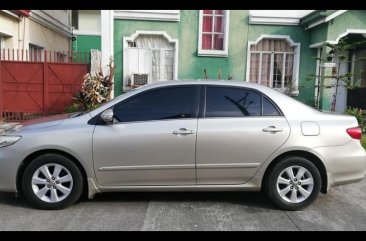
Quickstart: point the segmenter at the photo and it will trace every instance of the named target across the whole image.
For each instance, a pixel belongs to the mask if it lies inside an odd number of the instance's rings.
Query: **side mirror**
[[[107,123],[107,124],[111,124],[113,123],[114,115],[114,114],[112,109],[106,109],[106,110],[102,112],[101,117],[101,119]]]

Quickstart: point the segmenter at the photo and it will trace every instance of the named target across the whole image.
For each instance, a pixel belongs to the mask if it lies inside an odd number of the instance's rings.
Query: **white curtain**
[[[260,54],[258,53],[251,53],[250,62],[250,82],[252,82],[257,83],[259,79],[258,77],[259,73],[260,63],[259,64],[260,58]]]
[[[281,39],[263,39],[256,45],[252,45],[251,48],[252,51],[267,51],[286,52],[294,52],[295,48],[295,47],[290,46],[285,40]]]
[[[262,63],[261,67],[262,71],[261,76],[261,84],[269,87],[270,85],[270,81],[271,71],[270,73],[271,67],[271,54],[267,53],[263,53],[262,56]]]
[[[289,82],[294,81],[293,78],[293,74],[294,58],[294,54],[287,54],[286,57],[285,74],[285,88]]]
[[[174,44],[167,42],[169,41],[160,35],[139,35],[135,40],[136,48],[141,48],[148,49],[152,51],[151,63],[151,82],[154,82],[162,80],[172,80],[174,77],[173,71],[174,69],[174,54],[175,56]]]
[[[283,54],[274,54],[274,59],[273,76],[273,88],[281,88],[281,85],[283,73]]]
[[[135,39],[136,47],[141,48],[160,49],[174,49],[174,48],[173,44],[169,43],[163,36],[159,35],[140,35]]]
[[[164,71],[164,78],[167,80],[172,80],[174,77],[173,73],[174,69],[174,50],[164,50],[164,64],[165,62]]]
[[[251,53],[250,66],[250,81],[258,83],[260,82],[263,86],[264,85],[277,88],[281,86],[282,75],[285,74],[285,87],[286,85],[286,80],[292,78],[293,72],[294,54],[287,54],[285,62],[285,73],[283,73],[283,62],[284,54],[275,53],[274,55],[273,64],[271,61],[271,53],[264,53],[267,52],[284,52],[289,53],[295,51],[295,47],[289,45],[286,40],[280,39],[262,39],[258,44],[249,46],[251,51],[255,51],[262,52],[262,58],[260,62],[259,53]],[[270,84],[271,74],[273,77],[273,85]],[[271,73],[271,65],[273,65],[273,73]],[[259,79],[259,69],[261,70],[261,75]]]
[[[154,82],[160,80],[161,78],[160,74],[161,70],[161,52],[158,48],[158,50],[153,50],[152,53],[152,81]]]

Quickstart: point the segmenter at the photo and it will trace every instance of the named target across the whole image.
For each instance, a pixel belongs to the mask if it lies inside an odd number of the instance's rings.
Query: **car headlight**
[[[14,144],[15,143],[22,138],[20,137],[22,136],[0,136],[0,148],[3,147],[9,146]]]

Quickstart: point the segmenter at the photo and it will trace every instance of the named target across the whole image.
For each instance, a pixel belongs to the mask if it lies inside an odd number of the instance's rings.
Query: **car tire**
[[[83,176],[77,165],[67,157],[57,154],[50,153],[41,155],[32,160],[25,169],[22,178],[22,186],[23,194],[29,202],[37,208],[49,210],[65,208],[75,203],[80,197],[82,193],[84,184]]]
[[[293,211],[301,210],[307,207],[315,201],[321,189],[321,177],[318,169],[312,162],[305,158],[293,156],[289,156],[283,158],[272,168],[264,181],[264,192],[275,205],[284,210]],[[291,169],[293,175],[291,176]]]

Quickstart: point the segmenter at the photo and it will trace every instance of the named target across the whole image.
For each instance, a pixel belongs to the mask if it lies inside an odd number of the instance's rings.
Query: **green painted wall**
[[[308,30],[310,37],[310,44],[313,44],[321,42],[326,41],[328,36],[328,23],[323,23],[319,25]]]
[[[300,26],[251,25],[249,25],[249,10],[230,10],[229,48],[229,52],[227,57],[206,57],[197,55],[199,14],[199,10],[181,10],[180,22],[147,21],[139,20],[128,20],[114,19],[114,59],[117,66],[115,73],[115,95],[120,95],[123,91],[122,87],[123,71],[123,52],[122,45],[123,37],[129,37],[138,30],[166,31],[168,35],[179,40],[178,65],[178,79],[201,79],[205,78],[203,69],[207,68],[209,79],[218,79],[218,74],[220,67],[222,71],[222,78],[226,80],[230,74],[236,80],[245,80],[246,72],[248,39],[252,41],[256,40],[261,34],[289,35],[293,41],[301,43],[300,58],[299,85],[300,94],[296,98],[310,105],[314,104],[314,81],[306,81],[307,74],[315,74],[316,61],[312,58],[316,56],[316,51],[309,48],[310,42],[310,34]]]
[[[234,10],[230,11],[229,48],[229,57],[203,57],[197,55],[199,12],[196,10],[181,10],[180,22],[143,21],[141,20],[114,20],[114,53],[115,63],[117,66],[115,74],[115,95],[119,95],[122,93],[123,65],[122,43],[123,37],[130,37],[137,30],[165,31],[173,38],[178,39],[179,43],[178,60],[178,79],[201,79],[205,78],[203,70],[207,67],[209,78],[214,79],[218,79],[218,72],[220,67],[222,70],[222,78],[227,79],[229,74],[238,80],[244,80],[245,76],[246,54],[248,23],[248,10]]]
[[[346,32],[347,29],[362,29],[366,30],[366,10],[349,10],[326,23],[323,23],[308,30],[310,33],[310,40],[311,44],[312,44],[328,40],[333,42],[340,35]]]
[[[115,96],[122,94],[123,88],[122,90],[123,82],[122,84],[123,76],[123,37],[129,37],[138,30],[166,31],[172,38],[178,38],[179,23],[175,22],[148,21],[138,20],[117,20],[117,18],[114,22],[114,61],[116,65],[114,81],[115,90]],[[181,64],[180,62],[181,55],[179,51],[179,68]],[[179,46],[182,43],[179,40]],[[181,50],[181,45],[178,49]]]
[[[340,15],[329,22],[328,39],[329,40],[335,40],[340,34],[344,33],[348,29],[361,29],[366,30],[366,11],[364,10],[350,10]]]
[[[92,49],[96,49],[101,50],[101,37],[99,36],[82,35],[78,35],[73,43],[73,51],[90,53],[91,48]],[[89,59],[89,55],[86,56],[88,56],[87,58]]]
[[[307,80],[309,74],[315,74],[316,68],[316,60],[312,58],[316,56],[316,50],[311,49],[309,48],[310,42],[310,37],[308,32],[304,30],[301,26],[287,26],[265,25],[251,25],[248,32],[249,41],[255,41],[261,34],[278,35],[288,35],[296,43],[301,43],[300,52],[299,79],[299,95],[295,98],[307,104],[312,106],[314,103],[315,80],[309,81]]]
[[[227,79],[228,75],[232,75],[235,80],[244,80],[245,76],[246,54],[248,23],[248,10],[237,10],[230,11],[228,57],[213,57],[199,56],[197,55],[198,49],[198,33],[199,11],[181,11],[181,24],[179,30],[179,60],[178,79],[205,79],[204,70],[206,67],[209,79],[217,79],[220,67],[222,71],[222,78]],[[191,36],[188,38],[185,36]]]
[[[333,41],[342,34],[343,34],[349,29],[357,29],[366,30],[366,10],[350,10],[346,12],[327,22],[314,27],[308,31],[310,32],[310,40],[311,44],[317,43],[325,41]],[[329,111],[332,100],[333,100],[332,91],[331,89],[322,88],[320,92],[320,105],[321,109]],[[358,36],[350,36],[350,42],[364,40]],[[331,68],[325,68],[321,69],[322,73],[326,75],[330,73]],[[326,56],[330,49],[331,48],[323,48],[322,56]],[[329,79],[322,78],[322,85],[329,85]],[[333,10],[328,13],[327,11],[328,16],[335,11]]]
[[[75,51],[79,51],[86,52],[90,51],[90,49],[96,49],[101,50],[101,37],[99,36],[77,35],[79,36],[76,36],[76,41],[73,42],[73,47]]]

